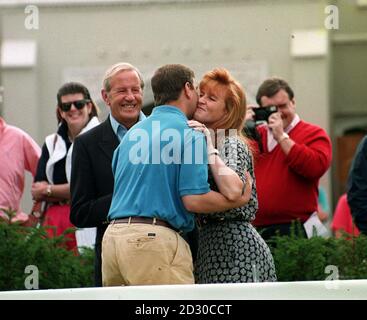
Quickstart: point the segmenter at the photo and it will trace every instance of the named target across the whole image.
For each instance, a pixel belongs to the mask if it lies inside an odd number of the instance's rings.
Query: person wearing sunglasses
[[[32,186],[32,195],[35,202],[46,202],[42,225],[54,227],[46,229],[50,237],[57,236],[63,233],[66,229],[74,227],[70,221],[70,204],[69,206],[70,196],[71,157],[73,150],[73,142],[76,137],[99,124],[98,115],[98,108],[91,98],[89,91],[83,84],[75,82],[67,82],[58,91],[56,112],[58,124],[58,128],[57,132],[46,137],[45,142],[42,148],[42,153],[38,165],[35,180]],[[67,249],[75,251],[77,245],[75,233],[71,232],[66,235],[67,240],[65,244]]]

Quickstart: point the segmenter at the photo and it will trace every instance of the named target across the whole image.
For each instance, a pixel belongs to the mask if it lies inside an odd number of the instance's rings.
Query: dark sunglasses
[[[85,99],[84,99],[82,100],[74,101],[65,103],[61,103],[60,105],[60,109],[64,112],[68,112],[71,108],[72,105],[74,105],[76,109],[80,110],[91,100]]]

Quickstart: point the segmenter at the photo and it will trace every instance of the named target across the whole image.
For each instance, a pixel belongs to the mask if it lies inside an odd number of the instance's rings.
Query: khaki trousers
[[[187,243],[178,233],[171,229],[166,227],[151,224],[131,223],[112,223],[108,227],[104,235],[102,243],[102,280],[103,286],[140,285],[193,284],[194,282],[192,257],[190,249]]]

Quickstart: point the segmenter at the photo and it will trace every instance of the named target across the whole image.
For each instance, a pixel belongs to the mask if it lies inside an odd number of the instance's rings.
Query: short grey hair
[[[140,80],[140,85],[142,90],[144,87],[144,81],[142,76],[139,70],[134,66],[129,63],[123,62],[119,62],[110,67],[105,73],[103,80],[103,88],[108,92],[111,90],[110,79],[118,73],[125,70],[131,70],[136,71]]]

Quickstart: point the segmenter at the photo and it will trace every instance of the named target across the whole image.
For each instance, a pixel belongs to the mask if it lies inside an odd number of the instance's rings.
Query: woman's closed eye
[[[202,92],[200,92],[199,97],[201,98],[205,97],[212,101],[217,101],[217,97],[213,95],[208,95]]]

